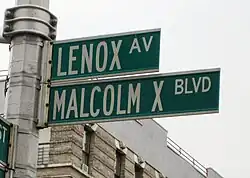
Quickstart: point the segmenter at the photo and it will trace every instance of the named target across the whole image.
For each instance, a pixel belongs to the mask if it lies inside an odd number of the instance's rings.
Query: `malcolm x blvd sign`
[[[191,71],[184,73],[180,73],[143,76],[133,78],[129,77],[125,79],[117,79],[98,81],[88,81],[84,84],[71,84],[67,86],[57,86],[52,84],[50,91],[49,113],[48,116],[49,120],[48,125],[101,122],[121,120],[142,119],[156,117],[162,117],[182,115],[196,114],[215,113],[219,111],[219,95],[220,73],[220,69],[209,69],[211,70]]]
[[[82,39],[77,39],[61,41],[57,41],[53,43],[52,54],[52,64],[51,81],[57,81],[68,79],[73,80],[77,78],[81,78],[100,77],[127,74],[134,74],[144,72],[158,72],[159,70],[160,37],[160,29],[155,29],[153,30],[148,30],[124,33],[108,35],[96,37],[90,37]]]

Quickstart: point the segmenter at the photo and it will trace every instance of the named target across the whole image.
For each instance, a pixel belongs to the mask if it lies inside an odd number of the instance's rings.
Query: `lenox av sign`
[[[133,74],[149,72],[159,72],[160,38],[160,29],[154,29],[152,30],[148,30],[115,34],[95,37],[91,37],[80,39],[74,39],[54,42],[52,49],[52,66],[51,80],[56,82],[62,80],[69,79],[73,80],[79,78],[85,78],[110,76],[128,74]]]

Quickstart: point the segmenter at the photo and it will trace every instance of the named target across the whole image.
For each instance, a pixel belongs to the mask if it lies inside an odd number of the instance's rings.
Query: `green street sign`
[[[55,84],[50,88],[50,93],[48,117],[48,125],[85,123],[102,122],[122,120],[143,119],[157,117],[179,116],[183,115],[198,114],[215,113],[219,112],[219,101],[220,69],[205,70],[153,75],[121,78],[119,79],[109,79],[98,81],[86,81],[82,83],[71,84],[67,83]]]
[[[51,81],[58,81],[68,79],[74,80],[77,78],[89,78],[111,76],[127,74],[135,74],[145,72],[159,72],[160,38],[160,29],[155,29],[151,30],[137,31],[132,32],[122,33],[77,39],[59,41],[53,42],[52,53],[52,62]]]
[[[3,169],[5,168],[1,167],[0,168],[0,178],[5,178],[5,171]]]
[[[0,118],[0,168],[2,168],[6,166],[8,161],[9,146],[10,138],[10,134],[11,128],[9,123],[1,117]],[[2,170],[0,174],[2,175],[3,174],[4,176],[4,171]]]

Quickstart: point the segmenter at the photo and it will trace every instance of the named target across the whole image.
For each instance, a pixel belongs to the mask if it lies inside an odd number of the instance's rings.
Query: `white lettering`
[[[68,75],[74,75],[78,74],[78,71],[76,70],[72,70],[72,65],[73,61],[76,61],[76,57],[74,56],[73,55],[74,50],[78,50],[79,48],[79,46],[70,46],[69,53],[69,60],[68,71]]]
[[[128,102],[127,109],[127,113],[131,113],[131,101],[133,106],[134,105],[136,101],[136,112],[137,114],[140,110],[140,95],[141,83],[137,83],[136,89],[134,92],[133,85],[134,84],[129,84]]]
[[[61,111],[61,119],[64,119],[65,105],[65,100],[66,90],[63,90],[60,98],[59,99],[59,94],[57,90],[56,89],[54,96],[54,101],[53,116],[53,120],[57,119],[56,118],[56,113]]]
[[[91,73],[92,71],[92,67],[93,51],[93,44],[90,44],[90,48],[88,53],[87,46],[85,45],[82,46],[82,60],[81,73],[85,73],[85,63],[86,61],[88,72]]]
[[[62,58],[62,48],[59,48],[58,51],[58,57],[57,72],[57,76],[65,76],[66,74],[66,72],[61,72]]]
[[[7,129],[7,127],[6,129],[3,125],[3,144],[5,141],[5,137]]]
[[[189,92],[188,90],[188,78],[186,78],[185,81],[185,94],[190,94],[194,92],[190,90]]]
[[[184,90],[183,86],[184,82],[182,79],[176,79],[175,82],[175,95],[177,95],[182,94]]]
[[[117,69],[121,69],[121,67],[118,54],[120,49],[121,43],[122,45],[122,40],[119,40],[117,45],[116,47],[115,41],[113,41],[111,42],[114,55],[112,61],[111,65],[109,69],[109,70],[113,70],[115,63],[117,68]]]
[[[70,115],[71,111],[74,111],[74,117],[77,118],[78,116],[77,102],[76,97],[76,89],[72,89],[69,103],[68,108],[66,115],[66,119],[68,119]]]
[[[150,38],[148,44],[147,43],[145,37],[143,37],[143,41],[146,52],[148,52],[150,48],[153,37],[154,36],[150,36]]]
[[[97,47],[96,54],[96,70],[99,72],[103,72],[106,68],[107,63],[108,53],[107,43],[104,41],[103,41],[99,43]],[[102,67],[100,67],[100,50],[102,46],[104,48],[103,63]]]
[[[118,85],[118,89],[117,100],[117,114],[125,114],[126,112],[126,110],[121,110],[121,89],[122,85]]]
[[[208,92],[210,90],[211,86],[211,79],[210,78],[205,76],[205,77],[202,78],[202,92]],[[208,85],[206,89],[205,87],[205,81],[209,82],[208,83]]]
[[[3,127],[5,126],[0,125],[0,129],[3,131],[0,131],[0,140],[2,140],[2,143],[5,143],[5,140],[7,128]]]
[[[200,76],[197,83],[196,84],[195,78],[192,78],[192,80],[194,88],[195,93],[197,93],[200,85],[201,80]]]
[[[3,136],[2,131],[0,131],[0,140],[4,143],[4,139],[2,139],[2,134]],[[3,128],[2,124],[1,126],[0,124],[0,130]]]
[[[112,114],[114,107],[114,87],[111,85],[107,85],[104,91],[103,102],[103,111],[104,115],[108,116]],[[109,101],[107,98],[108,93],[110,90],[111,95],[111,99]],[[109,111],[107,111],[107,102],[110,102],[110,107]]]
[[[85,94],[85,88],[82,88],[81,94],[81,98],[80,113],[80,117],[89,117],[89,113],[84,113],[84,106],[85,100],[84,102]]]
[[[140,54],[141,51],[138,40],[137,38],[134,38],[131,48],[129,52],[130,55],[132,53],[134,49],[138,49],[137,50]]]
[[[152,108],[152,110],[150,111],[154,112],[156,108],[157,105],[159,109],[159,111],[162,111],[163,110],[161,101],[161,97],[160,96],[161,92],[164,82],[165,81],[160,81],[160,85],[158,87],[157,81],[154,81],[153,84],[154,84],[155,94],[155,98]]]
[[[210,90],[211,86],[211,79],[209,77],[205,76],[206,77],[200,77],[197,79],[194,78],[196,77],[189,78],[191,79],[185,78],[185,80],[181,79],[176,79],[175,82],[175,95],[183,94],[190,94],[194,93],[203,92],[201,93],[208,92]],[[190,85],[188,85],[188,82],[190,82]],[[191,81],[192,79],[192,83]],[[189,90],[188,88],[189,86]]]
[[[101,92],[101,88],[99,86],[95,86],[92,90],[91,94],[90,103],[90,113],[92,117],[95,117],[99,115],[100,111],[100,109],[96,109],[95,113],[94,110],[94,96],[96,91],[99,92]]]

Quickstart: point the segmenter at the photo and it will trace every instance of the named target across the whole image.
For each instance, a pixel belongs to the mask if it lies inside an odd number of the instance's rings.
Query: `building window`
[[[92,133],[90,131],[84,130],[83,137],[83,150],[82,148],[83,152],[83,162],[85,165],[89,165],[90,148],[91,143],[91,139]]]
[[[141,167],[139,166],[141,165],[135,164],[135,178],[143,178],[143,168]]]
[[[125,160],[125,155],[120,152],[118,151],[120,150],[116,150],[116,154],[115,167],[116,167],[115,172],[115,178],[119,178],[121,177],[121,173],[124,168],[122,167],[126,164],[123,164]]]

